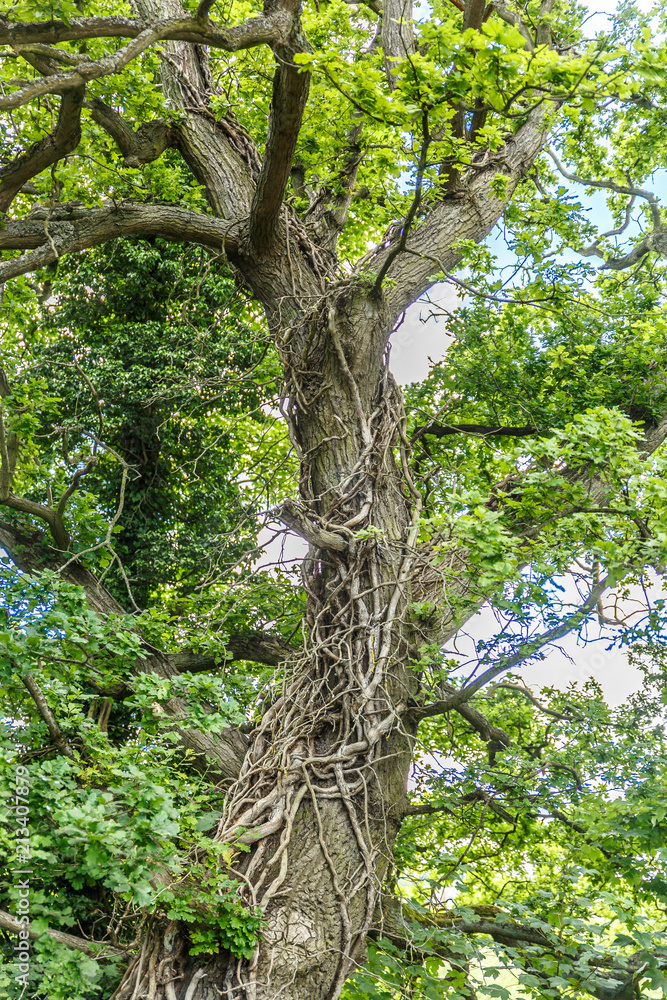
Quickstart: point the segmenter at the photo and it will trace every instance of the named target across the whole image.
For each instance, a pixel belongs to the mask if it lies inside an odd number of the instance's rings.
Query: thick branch
[[[251,208],[250,235],[253,245],[262,250],[272,247],[277,236],[279,218],[285,192],[290,176],[296,145],[309,92],[310,74],[300,69],[293,61],[295,53],[310,51],[310,47],[301,33],[298,20],[288,44],[275,46],[275,52],[278,63],[273,80],[273,90],[265,155]]]
[[[307,218],[317,221],[318,244],[334,252],[337,239],[347,222],[349,209],[355,194],[355,186],[364,151],[360,143],[362,132],[362,125],[353,125],[348,132],[346,148],[341,153],[342,164],[333,182],[321,190],[306,214]],[[335,184],[336,191],[332,190]]]
[[[123,157],[123,164],[127,167],[138,167],[145,163],[149,163],[159,158],[166,149],[174,143],[172,131],[166,122],[157,120],[141,124],[135,131],[123,116],[100,100],[96,99],[86,106],[90,108],[91,116],[114,140]]]
[[[74,150],[78,146],[81,136],[81,128],[80,119],[84,96],[84,88],[80,87],[63,95],[60,105],[56,127],[48,136],[34,144],[22,155],[18,157],[0,170],[0,212],[5,212],[22,186],[33,177]]]
[[[153,44],[164,37],[160,26],[146,28],[133,40],[113,54],[107,55],[100,60],[81,63],[71,73],[59,72],[50,74],[45,77],[31,81],[9,95],[0,97],[0,110],[16,109],[39,97],[52,93],[61,93],[84,87],[89,81],[117,73]]]
[[[667,230],[663,224],[658,201],[653,192],[627,184],[623,184],[610,180],[594,180],[578,176],[566,170],[558,157],[550,147],[545,148],[561,174],[571,182],[598,189],[605,189],[630,196],[634,200],[637,196],[644,199],[648,202],[654,229],[626,255],[620,258],[611,258],[601,265],[601,269],[623,270],[639,262],[650,252],[655,252],[662,256],[667,255]],[[617,235],[625,229],[628,223],[632,200],[626,211],[626,224],[619,229],[610,231],[599,238],[591,247],[579,252],[586,256],[594,254],[602,256],[596,245],[605,236]]]
[[[275,667],[280,665],[290,653],[291,647],[282,639],[260,631],[251,630],[232,634],[225,645],[228,660],[242,660],[264,664]],[[219,658],[208,654],[198,654],[187,649],[170,657],[172,665],[181,673],[190,673],[213,672],[219,668]]]
[[[448,804],[437,805],[433,805],[429,803],[423,804],[412,804],[407,806],[404,812],[404,817],[419,816],[426,816],[437,815],[443,813],[454,814],[454,810],[452,806]]]
[[[0,284],[12,277],[32,271],[55,261],[62,255],[94,247],[121,236],[132,235],[159,236],[179,242],[190,242],[231,253],[238,250],[241,222],[234,220],[222,220],[196,212],[166,205],[126,204],[98,210],[81,210],[79,206],[72,207],[69,215],[67,205],[49,218],[46,209],[42,221],[36,212],[24,220],[9,220],[0,232],[0,249],[33,250],[20,257],[4,261],[0,265]]]
[[[644,432],[641,440],[638,446],[638,451],[642,458],[645,458],[652,454],[667,438],[667,415],[655,426],[645,426]]]
[[[464,10],[464,14],[462,26],[463,30],[471,29],[479,31],[482,25],[485,11],[487,5],[485,0],[466,0]]]
[[[7,912],[0,910],[0,927],[15,936],[27,931],[30,940],[36,940],[45,935],[60,943],[65,945],[69,948],[80,951],[92,957],[100,957],[101,953],[111,956],[126,956],[126,950],[101,942],[95,942],[64,932],[49,928],[43,931],[35,931],[29,925],[17,919]]]
[[[494,0],[493,5],[493,11],[506,23],[516,27],[525,40],[525,46],[529,51],[533,51],[535,47],[533,39],[527,26],[515,12],[511,11],[499,0]]]
[[[537,928],[525,927],[515,922],[502,919],[504,915],[497,907],[485,905],[468,907],[482,919],[471,921],[458,913],[446,912],[426,914],[412,907],[407,900],[403,901],[385,897],[382,901],[382,913],[383,923],[377,927],[377,937],[386,936],[395,941],[402,939],[403,947],[420,949],[412,940],[412,925],[423,929],[432,929],[434,933],[434,940],[423,943],[424,950],[439,954],[440,943],[437,938],[438,929],[454,927],[465,934],[485,934],[503,943],[526,942],[548,947],[551,943],[545,934]],[[488,918],[497,916],[501,918],[497,922]]]
[[[321,528],[312,521],[308,513],[300,504],[293,500],[286,500],[276,513],[277,517],[286,525],[312,544],[321,549],[329,549],[342,552],[348,548],[348,540],[339,533]]]
[[[502,436],[517,437],[523,437],[538,434],[539,430],[531,425],[527,425],[514,427],[510,426],[493,426],[469,423],[453,424],[442,424],[434,422],[425,426],[416,428],[413,440],[424,435],[434,436],[440,438],[460,433],[475,434],[485,437],[498,437]]]
[[[0,519],[0,546],[8,555],[13,563],[23,572],[30,574],[38,573],[47,569],[56,571],[64,562],[63,553],[49,545],[41,532],[18,527]],[[123,614],[123,608],[96,579],[90,571],[79,563],[67,560],[68,564],[62,575],[64,580],[82,588],[85,592],[88,603],[93,610],[100,614]]]
[[[519,181],[530,168],[543,144],[546,133],[546,107],[540,106],[530,113],[526,122],[498,153],[490,154],[484,165],[473,165],[462,179],[460,189],[442,196],[437,202],[433,202],[423,224],[416,226],[405,241],[405,248],[393,263],[391,271],[392,282],[383,292],[391,316],[396,317],[432,285],[440,273],[453,271],[461,257],[460,241],[471,239],[479,243],[488,235],[509,202]],[[381,247],[361,262],[360,270],[364,275],[382,273],[387,259],[395,253],[396,240]],[[506,185],[501,196],[491,184],[498,175],[505,177]]]
[[[6,431],[4,415],[0,406],[0,505],[43,521],[48,526],[55,543],[63,551],[69,549],[70,537],[64,522],[64,518],[69,500],[78,488],[83,477],[87,475],[98,462],[97,456],[91,456],[83,467],[76,471],[69,486],[64,490],[55,509],[54,508],[14,494],[11,489],[19,448],[19,439],[15,431]],[[5,371],[0,371],[0,397],[5,398],[10,394],[10,387]]]
[[[503,746],[510,746],[512,741],[508,734],[503,730],[489,722],[486,717],[467,703],[463,703],[455,706],[455,711],[464,718],[481,737],[487,743],[495,742]],[[456,688],[444,682],[440,688],[453,696],[457,693]]]
[[[57,518],[55,511],[47,506],[35,501],[15,495],[11,491],[0,497],[0,504],[19,513],[23,513],[40,520],[47,524],[56,544],[64,551],[68,548],[70,540],[61,519]]]
[[[412,19],[412,5],[411,0],[384,0],[383,7],[381,30],[381,42],[383,51],[386,77],[390,88],[395,88],[395,63],[411,55],[415,51],[415,46]]]
[[[458,800],[462,804],[479,801],[483,801],[487,809],[512,826],[516,824],[516,819],[494,799],[491,794],[481,789],[478,789]],[[404,812],[404,816],[434,815],[445,812],[454,814],[454,809],[449,804],[435,805],[428,803],[409,805]]]
[[[237,51],[263,44],[271,45],[288,35],[291,25],[291,19],[281,8],[266,16],[260,16],[229,28],[223,28],[208,19],[198,19],[186,17],[174,17],[152,23],[149,19],[116,16],[79,18],[66,22],[58,20],[22,23],[13,23],[7,19],[0,18],[0,45],[17,46],[34,43],[56,44],[65,41],[118,37],[135,39],[148,30],[158,29],[165,40],[182,41],[215,47],[228,51]]]
[[[650,252],[654,252],[663,257],[667,255],[667,229],[661,228],[650,233],[632,249],[632,251],[620,258],[609,258],[599,269],[624,270],[638,263]]]

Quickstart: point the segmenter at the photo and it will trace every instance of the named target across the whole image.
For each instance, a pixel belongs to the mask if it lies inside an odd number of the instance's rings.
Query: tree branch
[[[383,5],[381,31],[381,43],[383,51],[386,77],[390,89],[394,89],[396,83],[394,78],[396,72],[395,63],[411,55],[415,51],[415,46],[412,19],[412,0],[383,0]]]
[[[276,516],[288,527],[296,532],[316,547],[342,552],[348,549],[349,540],[339,533],[324,529],[313,523],[307,510],[299,503],[288,498],[276,512]]]
[[[49,707],[43,692],[32,675],[26,674],[22,678],[23,683],[33,699],[40,715],[47,727],[53,745],[64,756],[73,759],[73,753],[59,726],[55,717]]]
[[[69,90],[82,88],[91,80],[117,73],[132,61],[146,49],[164,37],[160,26],[147,28],[134,39],[116,52],[105,56],[101,60],[79,63],[75,70],[69,73],[57,72],[42,78],[31,81],[8,96],[0,96],[0,110],[9,110],[18,108],[41,96],[51,93],[63,93]]]
[[[427,816],[443,813],[454,814],[454,809],[448,804],[439,805],[439,806],[427,803],[423,804],[413,804],[406,807],[403,814],[406,817],[428,815]]]
[[[434,436],[440,438],[460,433],[475,434],[485,437],[498,437],[502,436],[519,437],[531,436],[541,432],[536,427],[529,425],[515,427],[509,426],[494,426],[464,423],[458,424],[442,424],[434,422],[425,426],[416,428],[412,440],[416,440],[424,435]]]
[[[124,957],[127,953],[125,949],[110,945],[103,942],[95,942],[64,932],[49,928],[43,931],[35,931],[27,924],[13,917],[10,913],[0,910],[0,927],[15,936],[27,931],[30,940],[37,940],[44,935],[70,948],[84,953],[92,957],[100,957],[102,952],[103,955]]]
[[[116,73],[156,42],[164,40],[180,40],[219,48],[232,52],[264,44],[276,44],[288,37],[292,24],[292,16],[283,8],[278,8],[269,15],[251,19],[230,29],[218,29],[209,19],[169,18],[152,23],[135,19],[113,18],[90,18],[74,19],[68,26],[61,22],[18,24],[5,23],[4,29],[0,26],[0,43],[15,46],[25,43],[62,41],[98,37],[129,37],[133,40],[115,52],[106,54],[100,60],[79,62],[72,73],[54,73],[43,79],[29,82],[10,95],[0,98],[0,109],[13,109],[47,93],[59,92],[80,87],[89,81]]]
[[[449,557],[449,571],[453,575],[448,584],[449,593],[446,597],[443,610],[435,614],[428,629],[429,641],[443,643],[449,640],[479,609],[485,601],[485,595],[477,590],[473,598],[473,587],[467,569],[468,554],[463,550],[452,550]],[[560,517],[589,511],[595,507],[610,509],[605,502],[609,495],[609,485],[601,469],[592,470],[585,465],[574,469],[565,469],[559,473],[565,481],[572,484],[579,483],[586,498],[586,503],[569,509],[564,515],[562,509],[551,516],[546,523]],[[422,564],[412,580],[414,600],[425,601],[438,608],[443,599],[443,576],[437,567]],[[646,424],[641,438],[637,443],[637,452],[644,459],[654,453],[667,439],[667,415],[657,425]],[[529,526],[523,524],[516,526],[516,537],[526,543],[538,537],[543,525]],[[452,610],[451,598],[456,595],[464,600],[465,606],[455,616]],[[656,384],[660,384],[663,376],[659,370],[655,376]],[[631,516],[630,511],[616,510],[619,516]],[[529,553],[526,548],[523,560],[524,564],[529,560]],[[423,555],[428,559],[428,550]]]
[[[39,573],[45,570],[58,570],[63,561],[63,553],[49,545],[41,532],[20,527],[0,519],[0,546],[8,555],[11,560],[22,572],[30,574]],[[122,614],[124,610],[87,568],[76,562],[70,562],[62,575],[65,580],[83,589],[91,609],[100,614]]]
[[[0,17],[0,45],[8,45],[14,48],[35,43],[45,43],[53,45],[65,41],[81,41],[94,38],[107,38],[118,37],[135,39],[148,30],[159,30],[163,39],[211,46],[228,51],[237,51],[263,44],[270,45],[287,36],[291,27],[291,18],[285,16],[283,9],[276,9],[269,15],[252,18],[236,26],[223,28],[208,19],[199,19],[182,16],[159,20],[153,23],[148,19],[123,17],[119,16],[76,18],[67,23],[60,20],[29,22],[12,22],[7,18]]]
[[[70,537],[64,523],[64,517],[69,500],[79,486],[81,479],[91,471],[98,463],[98,456],[90,456],[84,467],[76,471],[69,486],[64,490],[54,511],[52,507],[16,495],[10,491],[19,449],[19,438],[14,431],[6,432],[3,410],[0,403],[0,505],[42,520],[47,524],[57,546],[63,551],[69,548]],[[10,394],[10,387],[5,372],[2,370],[0,381],[0,397],[4,399]]]
[[[0,213],[6,212],[16,195],[24,184],[39,173],[71,152],[78,146],[81,136],[81,124],[80,119],[84,96],[84,88],[80,87],[64,94],[61,100],[56,127],[48,136],[32,145],[26,152],[0,169]]]
[[[492,6],[495,13],[506,23],[516,27],[525,40],[526,47],[529,51],[533,51],[535,47],[533,39],[527,26],[515,12],[511,11],[499,0],[493,0]]]
[[[487,692],[487,696],[489,696],[499,689],[510,690],[523,696],[535,706],[542,713],[560,720],[572,720],[572,716],[558,712],[545,706],[534,696],[529,688],[505,682],[499,682],[491,687]]]
[[[662,224],[658,202],[654,193],[631,185],[623,185],[610,180],[601,181],[588,179],[570,173],[566,171],[559,158],[550,147],[546,145],[545,150],[554,162],[562,176],[574,183],[599,189],[605,189],[635,197],[641,197],[648,202],[655,228],[660,228]]]
[[[611,180],[593,180],[581,177],[567,171],[554,151],[547,146],[546,151],[554,162],[559,172],[571,182],[598,189],[606,189],[629,196],[633,199],[639,196],[648,202],[654,229],[627,254],[619,258],[609,258],[600,269],[623,270],[639,262],[650,252],[655,252],[662,256],[667,255],[667,227],[663,224],[658,201],[654,193],[629,184],[623,185]],[[626,224],[620,228],[602,235],[588,248],[576,251],[586,256],[595,255],[603,256],[597,248],[597,242],[606,236],[617,235],[625,229],[629,221],[629,214],[632,204],[632,200],[626,210]]]
[[[510,746],[512,742],[510,736],[503,730],[489,722],[483,714],[465,702],[454,706],[454,710],[472,726],[486,743],[497,743],[505,747]],[[440,686],[441,691],[445,692],[452,696],[457,695],[457,689],[444,681]]]
[[[277,667],[284,661],[291,651],[289,644],[279,637],[255,630],[249,630],[231,634],[225,645],[228,660],[244,660]],[[174,667],[181,673],[215,672],[219,666],[219,658],[208,654],[199,654],[187,649],[171,656],[170,660]]]
[[[567,618],[564,622],[531,640],[522,646],[519,651],[511,656],[505,657],[482,673],[478,678],[457,691],[449,697],[422,708],[409,709],[410,715],[419,720],[441,714],[457,708],[472,698],[475,693],[500,674],[521,664],[533,656],[546,645],[559,639],[566,635],[574,628],[583,622],[594,609],[600,597],[609,584],[609,576],[592,587],[588,597],[579,609]]]
[[[415,227],[405,242],[404,248],[392,266],[392,283],[383,292],[389,316],[394,319],[433,284],[439,274],[453,270],[461,258],[460,241],[470,239],[479,242],[487,236],[504,210],[520,180],[530,168],[543,144],[546,133],[546,106],[540,105],[529,114],[526,122],[498,153],[489,154],[484,163],[474,164],[462,178],[460,189],[442,196],[439,201],[431,204],[430,210],[423,223]],[[365,276],[383,273],[388,258],[395,255],[396,241],[390,241],[372,252],[360,262],[358,271]],[[499,174],[507,180],[504,192],[500,196],[491,184]]]
[[[385,896],[382,900],[381,909],[369,933],[370,938],[379,941],[385,938],[409,954],[438,955],[450,962],[458,956],[449,943],[438,938],[438,930],[453,929],[466,936],[484,935],[490,937],[499,944],[513,948],[530,945],[543,949],[544,953],[569,958],[567,976],[571,982],[574,977],[577,989],[601,1000],[630,1000],[637,995],[637,981],[646,967],[646,951],[636,952],[620,963],[612,958],[586,958],[587,949],[577,942],[564,944],[555,936],[537,927],[526,926],[508,918],[498,907],[486,905],[466,907],[468,913],[471,909],[480,919],[472,920],[467,916],[451,912],[425,913],[413,908],[408,901]],[[667,967],[667,954],[661,953],[657,956],[661,968]],[[532,965],[530,957],[526,956],[528,969],[540,975],[540,968]],[[423,930],[431,930],[434,934],[429,940],[423,937]],[[416,938],[413,927],[418,927],[421,933]]]
[[[50,507],[35,501],[18,496],[9,491],[0,498],[0,504],[19,513],[24,513],[31,517],[44,521],[48,526],[56,545],[63,550],[67,550],[70,540],[68,534],[65,530],[61,520],[56,517],[56,513]]]
[[[85,105],[90,109],[93,120],[98,124],[112,137],[123,157],[123,165],[127,167],[138,167],[145,163],[150,163],[159,158],[166,149],[173,145],[175,141],[172,131],[166,122],[159,120],[143,123],[135,131],[124,117],[99,99],[95,99]]]
[[[482,800],[490,811],[512,826],[516,824],[516,819],[494,799],[491,794],[481,789],[477,789],[459,800],[463,804]],[[409,805],[403,814],[405,816],[435,815],[441,813],[454,814],[454,810],[449,804],[436,805],[426,803]]]
[[[193,211],[167,205],[121,203],[120,205],[98,210],[90,210],[66,204],[49,216],[48,210],[39,210],[24,220],[9,220],[0,231],[0,249],[35,249],[30,253],[0,263],[0,284],[12,277],[32,271],[51,263],[64,254],[91,248],[125,235],[160,236],[178,242],[191,242],[220,251],[232,253],[237,251],[244,220],[222,220]],[[45,241],[45,228],[51,240]]]
[[[75,66],[83,62],[88,62],[89,58],[85,53],[81,52],[75,53],[63,50],[51,45],[36,42],[31,44],[21,45],[18,48],[18,55],[24,58],[28,55],[40,57],[41,59],[46,61],[44,65],[55,63],[60,63],[71,66]],[[56,71],[56,66],[50,65],[49,73]],[[33,61],[29,60],[34,65]]]
[[[303,216],[314,230],[318,244],[333,252],[339,235],[347,221],[350,206],[355,195],[355,186],[360,165],[364,154],[360,141],[362,133],[362,125],[354,125],[349,129],[346,148],[341,153],[342,166],[329,184],[320,190]],[[292,181],[300,197],[308,196],[302,180],[301,191],[297,190],[298,179],[293,168]]]
[[[250,238],[254,246],[261,250],[267,250],[274,245],[277,235],[280,213],[292,166],[297,141],[308,96],[310,83],[310,73],[299,68],[293,60],[296,53],[311,51],[310,46],[301,32],[298,17],[299,1],[290,0],[289,16],[294,18],[294,25],[289,39],[284,43],[274,45],[274,52],[278,63],[273,80],[273,88],[265,155],[251,208],[250,223]]]
[[[630,253],[619,258],[610,258],[601,266],[600,270],[608,269],[615,270],[621,270],[626,269],[638,263],[650,252],[654,252],[663,257],[667,255],[667,228],[663,227],[659,230],[655,230],[648,234],[646,238],[637,244]]]

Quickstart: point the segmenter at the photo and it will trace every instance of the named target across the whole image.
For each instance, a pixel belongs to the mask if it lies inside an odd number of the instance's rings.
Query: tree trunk
[[[244,901],[262,911],[261,941],[251,962],[229,956],[188,958],[187,928],[161,929],[129,970],[117,1000],[143,996],[196,1000],[223,995],[300,1000],[337,997],[350,970],[361,955],[405,805],[412,735],[403,718],[415,684],[408,667],[409,630],[406,615],[419,495],[394,460],[394,449],[406,447],[401,441],[402,399],[382,357],[387,329],[380,309],[348,287],[322,300],[316,312],[294,327],[281,345],[287,376],[286,412],[301,460],[301,502],[287,507],[284,519],[299,524],[314,541],[304,565],[304,585],[308,594],[307,635],[302,652],[288,664],[282,697],[265,713],[226,805],[215,839],[252,846],[250,853],[237,855],[232,867],[242,875]],[[151,982],[151,969],[162,968],[161,982]]]

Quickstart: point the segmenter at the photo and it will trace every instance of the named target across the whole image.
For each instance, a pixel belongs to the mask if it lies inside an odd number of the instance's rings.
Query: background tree
[[[625,589],[665,563],[663,247],[661,206],[643,183],[664,160],[663,23],[626,6],[608,34],[586,41],[575,5],[436,4],[425,14],[393,1],[363,5],[233,4],[213,20],[210,2],[189,11],[174,0],[76,6],[64,0],[52,8],[20,4],[0,19],[6,119],[0,174],[4,296],[0,441],[3,568],[3,711],[7,718],[8,797],[31,789],[35,959],[24,983],[7,971],[6,985],[44,997],[188,1000],[424,995],[505,996],[513,981],[538,996],[587,994],[609,1000],[661,982],[665,772],[656,690],[661,676],[661,604],[621,631],[647,669],[646,691],[614,715],[594,688],[536,696],[504,675],[596,616],[605,623],[604,591]],[[444,276],[477,297],[449,323],[456,342],[426,381],[403,396],[388,370],[388,342],[405,309]],[[310,543],[297,583],[287,567],[257,568],[261,524],[284,524]],[[461,672],[450,642],[486,601],[504,616],[502,628]],[[559,178],[607,191],[613,228],[600,235]],[[503,213],[514,276],[508,279],[483,242]],[[12,887],[2,922],[11,959],[18,886]],[[579,261],[597,256],[606,262],[602,273]]]

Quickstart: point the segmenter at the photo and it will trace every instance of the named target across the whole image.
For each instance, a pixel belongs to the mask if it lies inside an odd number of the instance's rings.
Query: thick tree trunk
[[[314,540],[304,566],[304,584],[308,592],[307,637],[302,651],[288,666],[283,695],[266,713],[229,795],[227,809],[215,837],[219,840],[252,846],[249,854],[238,855],[232,866],[242,879],[244,901],[263,912],[261,941],[250,963],[229,956],[188,958],[187,928],[171,926],[164,945],[164,928],[145,947],[143,969],[136,960],[116,997],[121,1000],[143,996],[182,1000],[244,995],[255,1000],[334,1000],[361,955],[406,802],[406,783],[412,755],[411,734],[403,718],[415,686],[407,665],[409,634],[406,613],[419,496],[394,459],[401,447],[402,400],[382,358],[387,326],[380,309],[348,287],[324,298],[317,309],[283,336],[281,347],[287,374],[286,412],[301,460],[301,501],[286,510],[285,517],[301,524]],[[151,969],[162,968],[161,981],[151,982]]]

